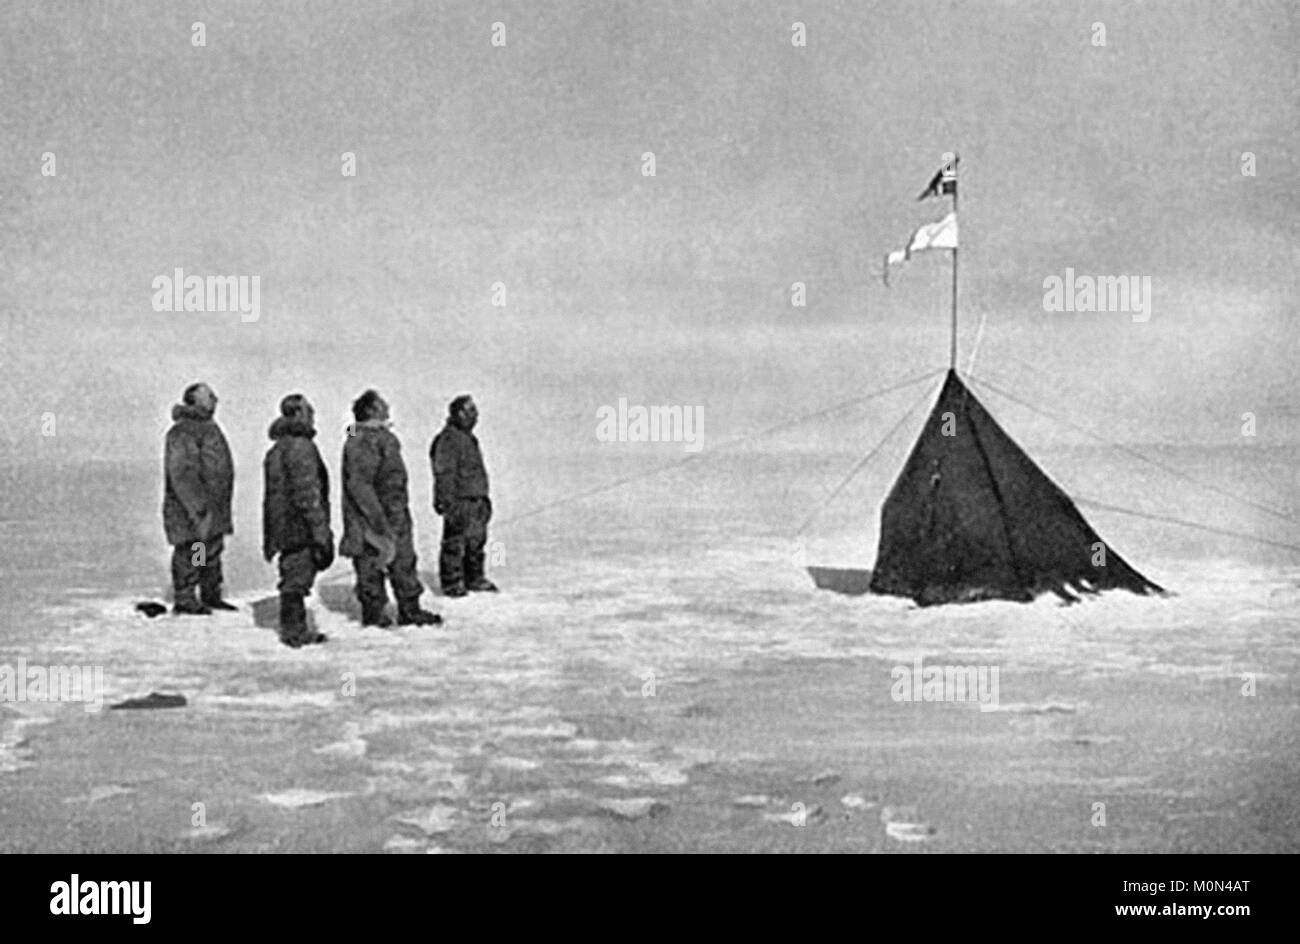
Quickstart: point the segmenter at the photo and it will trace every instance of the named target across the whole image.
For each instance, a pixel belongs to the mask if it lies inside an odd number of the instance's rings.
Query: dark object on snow
[[[187,701],[183,695],[177,694],[165,694],[154,692],[147,696],[140,698],[132,698],[111,706],[110,709],[155,709],[183,707],[187,705]]]
[[[1028,602],[1049,590],[1071,603],[1077,599],[1070,591],[1088,593],[1118,588],[1141,594],[1162,592],[1099,538],[1068,497],[999,426],[952,369],[904,468],[883,505],[879,548],[870,586],[871,592],[911,597],[919,606],[996,599]]]
[[[166,613],[167,609],[166,605],[153,601],[143,601],[135,605],[135,609],[149,618],[155,618]]]
[[[415,606],[411,608],[399,607],[397,622],[399,626],[414,625],[418,626],[429,625],[440,625],[443,619],[440,615]]]
[[[326,635],[309,627],[303,596],[299,594],[281,591],[280,600],[280,613],[279,636],[281,642],[288,647],[296,649],[306,645],[323,644],[329,639]],[[286,555],[281,554],[282,561]]]
[[[279,622],[279,637],[284,644],[292,648],[300,647],[309,633],[304,600],[301,594],[282,591],[280,595]]]
[[[383,605],[374,605],[368,602],[363,602],[361,623],[363,627],[373,626],[383,629],[389,628],[393,625],[393,621],[386,613]]]
[[[280,641],[289,648],[296,649],[306,646],[326,643],[329,639],[326,634],[309,629],[299,633],[280,633]]]
[[[206,605],[201,602],[195,594],[194,588],[190,587],[186,592],[176,591],[176,598],[172,609],[173,615],[195,615],[206,616],[211,614],[212,610]]]
[[[847,595],[864,595],[869,592],[872,572],[868,570],[848,569],[808,566],[807,569],[817,588]]]

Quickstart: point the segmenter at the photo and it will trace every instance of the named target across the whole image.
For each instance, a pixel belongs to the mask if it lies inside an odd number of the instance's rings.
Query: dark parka
[[[344,556],[357,557],[365,552],[367,530],[374,536],[394,539],[410,530],[412,525],[409,509],[408,476],[399,441],[383,421],[370,420],[349,426],[342,459],[342,486],[344,530],[338,553]]]
[[[279,417],[269,428],[269,437],[275,442],[264,459],[263,554],[268,559],[278,552],[328,546],[332,551],[333,537],[330,528],[329,484],[327,469],[313,440],[317,431],[302,419]]]
[[[430,456],[434,477],[434,509],[449,509],[460,499],[489,497],[488,478],[478,440],[472,433],[458,427],[449,419],[446,425],[435,437],[430,447]]]
[[[194,406],[181,404],[173,407],[172,416],[174,421],[165,438],[165,494],[163,508],[164,526],[168,542],[174,545],[187,544],[208,538],[232,533],[233,462],[225,437],[209,413]],[[207,535],[198,534],[200,519],[206,515],[211,517]]]

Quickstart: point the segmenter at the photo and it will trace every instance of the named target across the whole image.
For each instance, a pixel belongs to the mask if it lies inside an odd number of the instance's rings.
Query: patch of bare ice
[[[935,827],[927,823],[896,822],[896,821],[886,824],[886,835],[895,840],[908,843],[925,841],[934,837],[937,832]]]
[[[292,809],[321,805],[331,801],[354,797],[356,793],[346,792],[330,792],[299,788],[289,790],[277,793],[270,793],[260,796],[263,800],[277,806]]]
[[[514,771],[530,771],[538,769],[542,766],[540,762],[523,758],[508,756],[502,756],[491,759],[490,765],[500,769]]]
[[[571,739],[577,732],[577,726],[567,722],[555,722],[542,726],[530,726],[507,724],[498,729],[498,735],[504,738],[563,740]]]
[[[64,803],[82,803],[91,804],[117,796],[130,795],[136,791],[116,784],[109,784],[94,787],[85,795],[66,798]]]
[[[425,836],[431,836],[449,832],[455,827],[455,822],[459,815],[459,810],[455,807],[443,805],[435,805],[429,808],[399,817],[395,820],[400,824],[413,827],[421,831]]]
[[[363,757],[367,750],[367,742],[360,737],[330,743],[312,750],[315,754],[343,759],[357,759]]]
[[[383,845],[383,851],[390,853],[403,854],[418,854],[424,852],[425,844],[419,840],[398,834],[389,838]]]
[[[331,707],[336,703],[337,699],[333,691],[315,692],[287,689],[259,693],[248,695],[234,695],[218,694],[206,695],[196,701],[202,705],[214,705],[238,708],[265,709],[293,709],[306,707],[323,708]]]
[[[1062,702],[1049,701],[1035,704],[1021,702],[1001,704],[986,710],[1015,714],[1076,714],[1080,709],[1081,705],[1073,705]]]
[[[49,724],[54,720],[50,713],[37,713],[30,708],[21,711],[0,704],[0,773],[12,773],[33,766],[33,752],[26,732],[28,728]]]
[[[187,841],[198,843],[218,841],[230,835],[233,830],[225,824],[216,822],[192,828],[181,835]]]

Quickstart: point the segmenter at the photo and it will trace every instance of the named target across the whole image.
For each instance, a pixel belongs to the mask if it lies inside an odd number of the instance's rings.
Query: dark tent
[[[870,585],[871,592],[911,597],[920,605],[999,599],[1027,602],[1049,590],[1073,602],[1073,593],[1122,588],[1141,594],[1162,591],[1102,542],[1068,497],[1010,438],[951,369],[938,399],[904,467],[883,506],[879,550]]]

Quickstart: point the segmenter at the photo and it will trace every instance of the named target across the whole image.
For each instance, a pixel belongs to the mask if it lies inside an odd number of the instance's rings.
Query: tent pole
[[[957,360],[957,301],[958,279],[958,250],[955,246],[952,250],[952,291],[951,314],[950,365],[950,369],[955,371]],[[958,197],[955,180],[954,179],[953,200],[952,204],[954,217],[957,211],[957,203]]]

